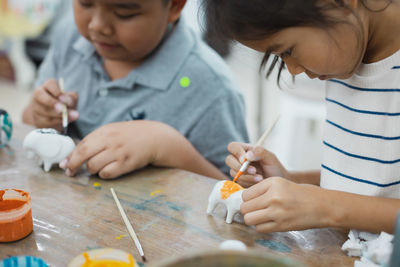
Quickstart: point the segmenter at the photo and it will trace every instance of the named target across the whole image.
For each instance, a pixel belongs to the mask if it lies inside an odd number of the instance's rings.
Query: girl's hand
[[[239,178],[237,182],[244,187],[248,187],[260,182],[264,179],[270,177],[275,176],[284,177],[291,180],[291,175],[282,165],[275,155],[262,147],[255,147],[255,148],[250,145],[236,142],[233,142],[228,145],[228,150],[231,154],[226,159],[226,164],[231,168],[230,173],[233,178],[236,175],[240,168],[246,157],[251,163],[246,172]]]
[[[82,165],[86,162],[88,171],[92,174],[98,174],[101,178],[108,179],[115,178],[121,175],[143,167],[156,161],[161,144],[160,136],[164,134],[167,128],[161,123],[150,121],[130,121],[124,122],[113,123],[105,125],[91,133],[82,140],[68,158],[60,163],[60,167],[66,169],[67,176],[73,176]]]
[[[325,194],[325,190],[313,185],[297,184],[281,177],[272,177],[244,190],[242,197],[244,202],[241,206],[241,211],[244,216],[244,220],[247,225],[254,225],[257,232],[267,233],[272,232],[279,232],[297,230],[302,230],[312,228],[325,227],[330,226],[329,215],[330,206],[329,201],[324,201]]]
[[[23,120],[27,123],[31,124],[39,128],[53,128],[62,131],[62,104],[66,104],[68,109],[69,122],[72,122],[78,119],[78,113],[76,109],[78,98],[77,92],[70,92],[62,93],[56,80],[52,79],[47,81],[41,86],[34,90],[32,99],[28,107],[24,112]]]

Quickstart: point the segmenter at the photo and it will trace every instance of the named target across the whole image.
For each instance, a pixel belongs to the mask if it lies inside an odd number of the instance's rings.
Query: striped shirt
[[[326,93],[327,115],[324,127],[323,154],[321,174],[321,187],[328,189],[337,190],[365,195],[395,198],[400,198],[400,50],[391,56],[378,62],[370,64],[362,64],[356,73],[348,80],[337,80],[333,79],[328,81]]]

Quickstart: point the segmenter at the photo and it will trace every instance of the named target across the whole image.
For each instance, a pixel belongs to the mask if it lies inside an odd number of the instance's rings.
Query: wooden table
[[[175,169],[147,168],[116,180],[106,181],[82,173],[74,178],[66,177],[61,170],[54,168],[47,174],[32,161],[27,159],[22,152],[22,139],[31,128],[17,124],[14,131],[12,141],[7,149],[0,149],[0,187],[22,189],[30,193],[33,206],[34,232],[25,239],[11,243],[0,243],[0,259],[17,255],[33,255],[43,259],[52,266],[64,266],[76,256],[87,250],[102,247],[110,247],[124,250],[133,254],[136,260],[140,261],[140,256],[129,237],[108,188],[114,187],[140,239],[148,261],[147,265],[172,256],[180,256],[186,253],[215,248],[223,241],[229,239],[241,240],[250,248],[272,254],[287,256],[300,261],[310,266],[353,266],[354,258],[348,257],[339,249],[346,239],[346,232],[333,229],[320,229],[268,234],[258,234],[250,227],[237,223],[225,224],[223,209],[217,209],[213,216],[206,216],[207,198],[216,181],[196,174]],[[100,182],[100,186],[93,185]]]

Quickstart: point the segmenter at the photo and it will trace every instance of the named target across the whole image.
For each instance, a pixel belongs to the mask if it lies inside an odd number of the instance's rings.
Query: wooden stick
[[[266,129],[266,130],[261,137],[260,137],[255,146],[262,146],[265,140],[269,135],[272,131],[274,127],[278,121],[280,117],[279,114],[269,128]],[[233,180],[233,182],[236,182],[239,177],[245,172],[250,164],[250,161],[249,161],[245,158],[244,162],[239,170]]]
[[[64,104],[62,106],[62,120],[63,132],[66,136],[67,133],[68,123],[68,117],[67,106],[68,105]],[[61,78],[59,78],[59,84],[61,92],[64,93],[64,80],[61,76]]]
[[[136,246],[143,261],[145,262],[146,260],[144,253],[144,252],[137,236],[125,212],[122,207],[118,198],[113,188],[110,188],[110,190],[112,194],[119,211],[129,233]]]

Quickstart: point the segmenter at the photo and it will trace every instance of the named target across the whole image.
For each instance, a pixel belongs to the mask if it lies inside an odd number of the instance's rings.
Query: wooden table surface
[[[8,148],[0,149],[0,189],[12,188],[23,189],[31,194],[34,229],[33,233],[23,240],[10,243],[0,243],[0,259],[18,255],[33,255],[41,258],[52,266],[64,266],[76,256],[87,250],[102,247],[110,247],[130,252],[140,262],[140,257],[127,232],[110,192],[109,188],[113,186],[138,235],[146,255],[148,265],[167,258],[180,256],[200,250],[216,248],[222,241],[230,239],[242,240],[251,249],[295,259],[309,266],[353,266],[355,258],[348,257],[339,249],[346,239],[346,232],[334,229],[318,229],[267,234],[256,233],[252,228],[239,223],[228,224],[224,223],[224,213],[222,208],[217,209],[213,216],[206,216],[207,198],[216,181],[199,175],[175,169],[147,168],[121,178],[108,181],[89,176],[84,172],[73,178],[66,177],[61,170],[54,168],[47,174],[31,160],[27,159],[22,150],[23,137],[32,129],[22,125],[15,125],[13,138]],[[93,185],[100,182],[100,186]]]

